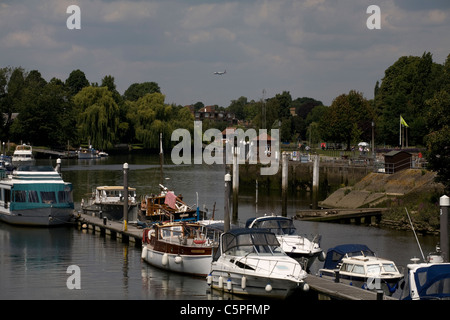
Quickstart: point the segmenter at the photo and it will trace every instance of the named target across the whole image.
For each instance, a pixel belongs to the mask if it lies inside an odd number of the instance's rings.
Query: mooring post
[[[286,153],[283,153],[282,156],[282,216],[287,216],[287,203],[288,183],[288,156],[290,156]]]
[[[59,157],[56,161],[57,164],[55,169],[58,174],[61,175],[61,160]]]
[[[230,213],[229,215],[230,207],[230,200],[231,180],[231,176],[228,172],[224,177],[225,183],[225,189],[224,210],[224,232],[226,232],[230,230]]]
[[[314,159],[313,174],[313,191],[312,189],[313,195],[313,209],[317,209],[318,205],[318,200],[319,180],[319,160],[320,156],[317,154]]]
[[[449,254],[450,256],[449,247],[449,224],[448,213],[450,204],[449,197],[444,194],[440,199],[440,241],[441,251],[443,255],[444,262],[449,262]]]
[[[237,146],[233,147],[234,152],[233,153],[233,173],[232,177],[233,181],[233,221],[237,221],[238,213],[238,203],[239,183],[239,171],[238,154],[238,150],[240,149]]]
[[[128,163],[124,163],[123,166],[123,182],[124,186],[123,199],[124,203],[123,204],[123,231],[127,231],[128,208]]]

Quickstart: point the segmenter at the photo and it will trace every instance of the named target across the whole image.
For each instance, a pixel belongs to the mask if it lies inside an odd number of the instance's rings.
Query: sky
[[[249,101],[272,97],[287,90],[293,98],[310,97],[329,105],[338,96],[353,90],[359,91],[368,99],[372,99],[376,82],[382,80],[386,69],[402,56],[420,56],[425,52],[431,52],[434,62],[443,64],[450,53],[450,0],[192,0],[78,0],[0,0],[0,67],[22,67],[27,71],[38,70],[47,81],[54,77],[65,81],[73,70],[82,70],[90,82],[100,83],[105,75],[114,76],[118,91],[122,94],[131,84],[152,81],[158,83],[167,103],[186,105],[202,102],[206,105],[230,106],[231,101],[243,96]],[[80,8],[79,21],[80,29],[69,29],[66,24],[78,16],[67,10],[72,4]],[[371,4],[379,7],[380,29],[368,28],[367,23],[376,21],[375,11],[366,11]],[[225,75],[213,75],[215,71],[225,71]]]

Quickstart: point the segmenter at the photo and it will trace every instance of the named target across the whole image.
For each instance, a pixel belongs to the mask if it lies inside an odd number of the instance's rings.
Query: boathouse
[[[411,167],[412,154],[408,152],[401,150],[394,150],[389,152],[384,155],[385,161],[385,172],[389,174],[392,174]]]

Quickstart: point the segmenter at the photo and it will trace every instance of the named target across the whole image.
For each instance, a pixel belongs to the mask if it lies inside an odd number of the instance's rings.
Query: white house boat
[[[221,234],[219,247],[214,254],[210,272],[207,278],[207,282],[212,288],[230,293],[283,299],[300,288],[306,291],[310,288],[305,281],[307,274],[302,268],[299,262],[284,253],[275,235],[264,229],[237,228]]]
[[[17,145],[12,157],[12,163],[17,166],[20,165],[31,165],[35,164],[35,160],[32,152],[32,148],[31,146],[26,144],[21,144],[23,145]]]
[[[212,260],[212,248],[216,245],[213,240],[206,236],[205,226],[201,224],[193,222],[177,222],[155,224],[150,228],[144,230],[142,243],[143,245],[141,258],[148,263],[156,267],[170,271],[197,276],[205,276],[209,273]]]
[[[319,276],[336,280],[337,276],[340,282],[371,290],[383,290],[385,294],[392,295],[398,289],[400,282],[404,276],[399,271],[397,267],[393,261],[381,258],[375,256],[374,252],[364,245],[356,244],[346,244],[337,246],[328,250],[323,269],[319,269]]]
[[[246,228],[264,228],[269,230],[275,234],[280,244],[283,251],[292,258],[299,260],[307,272],[317,257],[320,261],[324,261],[325,255],[320,247],[320,242],[321,238],[320,235],[316,235],[310,239],[305,235],[299,235],[294,224],[292,219],[284,216],[262,216],[264,217],[250,218],[246,223]]]
[[[94,212],[101,218],[105,217],[110,220],[122,220],[124,211],[124,186],[98,186],[93,192],[91,198],[86,201],[83,200],[81,205],[82,209],[85,213]],[[138,202],[136,199],[136,189],[129,187],[128,190],[128,212],[127,221],[137,221],[138,209]]]
[[[56,170],[50,166],[22,166],[15,170],[9,175],[4,171],[0,171],[0,220],[12,224],[35,226],[51,226],[64,224],[68,222],[73,216],[74,205],[72,195],[72,184],[64,181]]]

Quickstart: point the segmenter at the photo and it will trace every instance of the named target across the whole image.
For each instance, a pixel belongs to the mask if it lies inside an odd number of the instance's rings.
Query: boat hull
[[[73,208],[60,208],[51,207],[47,208],[42,208],[23,210],[16,210],[11,213],[0,212],[0,221],[10,224],[18,225],[31,226],[40,226],[45,227],[63,225],[67,224],[71,220],[73,216]]]
[[[304,282],[290,279],[282,279],[270,277],[266,277],[259,275],[254,275],[234,272],[229,270],[216,270],[212,269],[210,275],[212,277],[211,288],[231,294],[278,299],[285,299],[298,290],[302,289]],[[227,282],[231,280],[231,289]],[[245,277],[245,285],[243,285],[243,277]],[[219,279],[221,276],[222,280]]]
[[[211,251],[204,248],[195,249],[200,253],[210,253],[203,255],[191,255],[175,254],[153,250],[150,246],[144,246],[143,248],[142,259],[151,265],[168,271],[186,274],[196,276],[205,276],[209,273],[212,260]]]
[[[366,276],[358,276],[341,273],[339,275],[339,281],[342,283],[368,290],[382,290],[386,295],[391,296],[396,290],[400,281],[403,279],[403,276],[399,277],[376,277],[370,278]],[[336,273],[332,270],[328,270],[320,269],[319,274],[322,278],[326,278],[332,280],[336,280]]]

